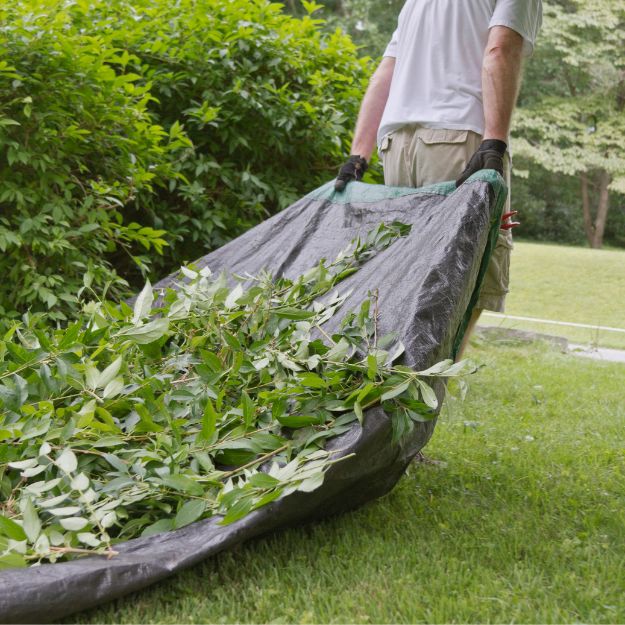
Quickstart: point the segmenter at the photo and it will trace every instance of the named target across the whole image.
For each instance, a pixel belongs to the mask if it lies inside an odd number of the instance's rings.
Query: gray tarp
[[[495,242],[506,190],[502,179],[492,171],[481,171],[456,191],[452,182],[418,189],[398,188],[352,183],[343,194],[333,193],[333,182],[316,190],[287,209],[198,261],[198,265],[238,273],[257,273],[262,267],[294,278],[323,258],[332,259],[358,235],[364,235],[382,221],[399,221],[413,225],[409,236],[399,239],[339,285],[339,292],[351,291],[342,312],[357,309],[370,290],[379,289],[379,333],[395,332],[406,347],[405,364],[422,369],[454,354],[475,301],[484,268]],[[312,493],[298,492],[278,500],[227,526],[220,526],[215,518],[197,522],[182,529],[117,544],[119,555],[111,559],[93,557],[23,569],[6,570],[0,573],[0,622],[46,622],[141,589],[230,546],[266,532],[348,510],[389,491],[434,431],[434,421],[417,424],[412,434],[400,444],[392,445],[390,421],[379,407],[366,412],[363,427],[356,423],[350,431],[329,443],[331,447],[353,456],[329,468],[322,486]],[[330,331],[339,323],[341,314],[327,322]],[[442,399],[443,388],[439,384],[437,395]],[[169,277],[156,286],[172,283]]]

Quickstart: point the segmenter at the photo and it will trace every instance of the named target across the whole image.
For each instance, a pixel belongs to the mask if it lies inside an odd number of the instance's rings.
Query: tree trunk
[[[594,227],[594,238],[591,247],[598,249],[602,247],[605,228],[609,206],[609,194],[608,187],[611,181],[611,176],[606,170],[600,170],[598,178],[598,199],[596,215]]]
[[[592,218],[588,187],[588,175],[585,171],[580,174],[581,180],[582,206],[584,227],[587,240],[592,248],[592,243],[594,236],[592,222]]]
[[[591,185],[595,188],[597,197],[596,203],[596,207],[593,207],[594,202],[590,199],[588,173],[583,171],[580,175],[581,183],[582,204],[584,227],[587,239],[591,248],[598,249],[602,248],[604,234],[609,206],[609,192],[608,187],[611,181],[611,176],[606,170],[599,170],[597,177],[597,185]]]

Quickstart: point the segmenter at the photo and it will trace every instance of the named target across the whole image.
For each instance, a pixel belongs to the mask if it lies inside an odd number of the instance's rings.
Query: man
[[[495,169],[506,178],[509,186],[510,166],[507,150],[511,119],[519,88],[523,56],[531,54],[542,19],[542,0],[407,0],[399,16],[398,26],[370,83],[363,99],[357,122],[349,161],[340,169],[335,186],[340,192],[350,180],[361,180],[376,142],[383,165],[385,184],[393,186],[420,186],[455,179],[458,186],[479,169]],[[510,216],[508,196],[501,232],[459,355],[460,359],[469,336],[483,309],[502,312],[508,287],[510,254],[512,247],[511,227],[518,224],[507,221]]]

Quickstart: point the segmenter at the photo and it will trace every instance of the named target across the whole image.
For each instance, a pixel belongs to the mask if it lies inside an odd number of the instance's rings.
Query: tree
[[[562,0],[544,7],[544,20],[540,43],[540,55],[529,64],[514,127],[514,153],[539,164],[551,172],[578,176],[580,183],[580,194],[586,238],[592,248],[601,248],[612,194],[625,192],[625,6],[621,0]]]
[[[358,47],[361,56],[369,56],[375,59],[381,57],[397,25],[397,19],[405,0],[320,0],[317,6],[324,6],[322,14],[326,21],[326,27],[332,30],[339,28],[348,34]],[[311,6],[306,0],[282,0],[288,10],[295,15],[305,15],[305,5]]]

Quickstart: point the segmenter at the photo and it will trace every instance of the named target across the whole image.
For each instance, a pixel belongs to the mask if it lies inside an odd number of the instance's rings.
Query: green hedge
[[[299,20],[284,14],[281,5],[261,0],[115,0],[109,1],[9,0],[0,7],[0,265],[0,313],[7,317],[27,309],[48,311],[52,318],[63,318],[80,304],[75,295],[84,284],[120,297],[130,291],[122,277],[136,284],[146,272],[157,276],[220,245],[334,175],[345,151],[369,69],[367,59],[359,59],[352,41],[342,33],[323,33],[321,21],[310,15]]]

